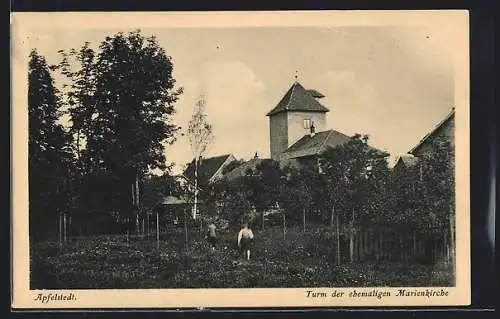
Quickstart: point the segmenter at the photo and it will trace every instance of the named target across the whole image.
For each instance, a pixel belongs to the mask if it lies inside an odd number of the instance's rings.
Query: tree
[[[427,236],[431,241],[432,249],[427,248],[427,253],[435,250],[436,237],[441,237],[445,239],[448,261],[454,259],[454,221],[455,217],[454,198],[454,151],[450,142],[444,138],[436,138],[431,141],[427,152],[419,156],[417,164],[400,172],[394,172],[391,183],[391,191],[393,199],[395,213],[390,220],[391,224],[412,230],[413,243],[416,245],[416,232]],[[427,256],[429,261],[432,256]],[[412,249],[416,251],[416,246]]]
[[[454,150],[450,141],[443,137],[434,139],[431,143],[430,150],[421,156],[420,163],[422,170],[421,185],[424,201],[422,201],[422,220],[425,225],[436,224],[441,226],[433,231],[443,233],[446,241],[447,255],[447,259],[454,267],[455,249],[455,188],[454,167],[455,161]]]
[[[194,178],[195,186],[194,203],[192,215],[193,219],[196,219],[197,213],[198,189],[198,164],[200,157],[204,156],[209,148],[214,143],[214,137],[212,127],[207,121],[207,117],[205,113],[206,97],[202,94],[195,105],[193,114],[188,126],[187,134],[194,157]]]
[[[261,226],[263,230],[265,226],[265,214],[267,210],[275,208],[279,201],[280,197],[281,169],[279,164],[277,161],[269,160],[264,160],[257,165],[254,170],[247,171],[246,178],[250,193],[249,199],[253,206],[261,215]]]
[[[285,210],[289,212],[289,221],[296,222],[300,221],[304,232],[306,231],[307,221],[309,213],[313,207],[314,201],[314,192],[316,188],[317,174],[317,169],[309,165],[305,165],[299,169],[292,167],[285,168],[286,175],[284,191],[282,195],[282,205]]]
[[[79,136],[77,142],[83,139],[85,146],[78,145],[77,149],[84,148],[81,152],[87,184],[82,191],[83,198],[96,196],[96,188],[106,195],[101,198],[97,197],[92,208],[102,211],[117,209],[125,216],[135,216],[135,228],[139,232],[139,190],[142,179],[148,171],[158,168],[165,169],[165,144],[171,144],[176,140],[177,126],[171,123],[171,117],[175,112],[175,104],[183,88],[175,89],[175,80],[172,75],[173,65],[171,58],[158,43],[155,37],[144,38],[139,30],[127,34],[119,33],[111,37],[107,37],[100,43],[98,52],[94,52],[86,42],[79,51],[73,50],[63,54],[63,61],[58,65],[73,83],[68,89],[67,98],[71,106],[72,131]],[[76,58],[80,68],[72,72],[68,58]],[[105,189],[100,188],[103,183],[110,185]],[[92,202],[84,199],[84,203]]]
[[[356,134],[345,144],[327,150],[320,155],[319,162],[323,183],[329,185],[324,190],[323,196],[331,206],[332,216],[336,213],[337,235],[337,262],[340,262],[340,229],[339,224],[345,225],[343,232],[349,234],[349,254],[351,262],[354,261],[354,240],[361,218],[366,217],[376,220],[383,216],[386,210],[384,206],[387,181],[389,171],[386,160],[387,154],[368,146],[368,136],[363,136]]]
[[[249,187],[249,176],[241,176],[230,181],[224,180],[220,180],[211,185],[213,200],[217,202],[220,209],[220,215],[229,221],[233,225],[241,225],[242,221],[250,219],[248,213],[252,211],[253,205],[250,199],[252,193]]]
[[[30,54],[28,81],[28,104],[29,138],[28,154],[29,168],[29,187],[30,233],[33,238],[40,238],[45,232],[46,221],[52,222],[56,216],[67,211],[69,205],[70,191],[69,184],[72,159],[70,148],[71,138],[59,121],[62,114],[60,99],[51,74],[45,58],[33,50]]]

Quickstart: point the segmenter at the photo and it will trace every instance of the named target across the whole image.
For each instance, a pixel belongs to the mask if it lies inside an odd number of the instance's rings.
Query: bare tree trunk
[[[72,238],[72,218],[73,217],[69,216],[69,238],[70,242]]]
[[[59,215],[59,244],[61,247],[62,243],[62,210]]]
[[[339,219],[339,215],[340,214],[336,213],[336,235],[337,253],[336,251],[337,257],[337,265],[339,265],[341,264],[341,260],[340,243],[340,230]]]
[[[187,239],[188,241],[187,234],[187,216],[184,216],[184,233],[186,236],[186,246],[187,244]]]
[[[415,259],[417,257],[418,253],[418,251],[416,231],[414,228],[412,232],[413,242],[413,259]]]
[[[286,215],[284,211],[283,212],[283,239],[286,240]]]
[[[303,208],[303,232],[307,231],[306,230],[306,210],[307,209]]]
[[[159,212],[157,212],[156,215],[156,229],[157,249],[159,249],[160,234],[159,223]]]
[[[83,171],[83,163],[81,162],[81,158],[80,141],[80,129],[77,130],[76,147],[76,153],[77,157],[78,165]]]
[[[149,211],[146,215],[147,223],[146,232],[147,230],[147,237],[149,240],[150,230],[150,216]]]
[[[143,216],[142,218],[142,227],[141,234],[142,232],[141,237],[142,235],[144,239],[145,233],[145,220]]]
[[[353,207],[352,212],[352,218],[351,229],[349,239],[350,258],[350,262],[354,262],[354,231],[355,233],[354,225],[355,211]]]
[[[138,185],[139,185],[138,181],[139,177],[136,171],[135,174],[135,179],[133,188],[134,192],[134,196],[135,200],[134,199],[135,205],[135,216],[136,234],[139,235],[140,235],[140,231],[139,204],[139,194]]]
[[[63,231],[64,237],[64,242],[68,241],[67,240],[67,223],[66,212],[64,212],[63,215],[63,223],[64,233]]]
[[[333,204],[332,207],[331,214],[330,223],[330,227],[333,227],[334,221],[334,216],[335,208]]]
[[[405,262],[405,254],[404,250],[403,235],[402,231],[400,231],[399,234],[399,242],[401,254],[400,253],[401,257],[401,262]]]
[[[450,235],[450,241],[449,239],[450,247],[450,260],[452,267],[453,280],[453,284],[456,284],[456,260],[455,239],[455,230],[454,232],[455,224],[455,220],[454,218],[455,214],[453,210],[453,206],[454,205],[450,204],[450,214],[449,223],[450,231],[449,229]]]
[[[365,258],[365,249],[366,239],[365,241],[366,233],[366,227],[364,223],[362,223],[361,225],[360,223],[359,239],[360,251],[359,249],[360,254],[359,257],[359,261],[363,261]]]
[[[198,187],[198,156],[196,156],[195,159],[195,183],[194,198],[193,215],[193,219],[196,220],[197,214],[197,205]]]
[[[264,227],[265,221],[265,211],[262,211],[262,231],[264,231],[265,225]]]

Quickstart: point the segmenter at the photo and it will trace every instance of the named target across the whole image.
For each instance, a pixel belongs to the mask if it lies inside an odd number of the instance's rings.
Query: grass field
[[[256,236],[251,260],[246,262],[236,248],[236,231],[220,234],[217,250],[211,251],[207,246],[202,235],[193,230],[186,246],[184,233],[181,229],[162,236],[159,249],[157,249],[154,234],[149,238],[131,238],[128,242],[124,236],[100,236],[84,238],[76,238],[60,247],[58,243],[51,242],[33,243],[31,247],[30,259],[31,289],[66,289],[147,288],[214,288],[261,287],[352,287],[375,286],[450,286],[451,280],[450,269],[442,265],[434,266],[388,263],[345,263],[339,266],[335,266],[331,240],[327,238],[328,234],[319,230],[304,234],[298,229],[290,229],[284,242],[282,232],[278,229],[254,232]]]

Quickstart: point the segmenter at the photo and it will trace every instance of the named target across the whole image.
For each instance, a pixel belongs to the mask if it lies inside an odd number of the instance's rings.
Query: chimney
[[[310,129],[310,136],[313,137],[315,136],[315,131],[314,122],[311,122]]]
[[[258,157],[258,153],[256,152],[255,151],[254,159],[257,159]]]
[[[202,156],[199,156],[198,159],[198,165],[201,165],[202,160]]]

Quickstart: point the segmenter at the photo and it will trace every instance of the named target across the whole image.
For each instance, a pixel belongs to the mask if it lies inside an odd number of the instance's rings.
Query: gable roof
[[[266,114],[268,116],[273,115],[281,112],[288,111],[295,111],[318,112],[329,112],[329,109],[325,107],[320,103],[318,102],[316,98],[324,97],[324,95],[315,90],[306,90],[300,83],[296,81],[285,94],[276,107]]]
[[[411,149],[408,153],[413,155],[418,152],[419,149],[424,145],[425,145],[428,140],[433,136],[447,123],[452,119],[454,118],[455,112],[455,108],[452,108],[452,110],[442,121],[437,124],[433,130],[424,136],[416,146]]]
[[[311,156],[319,154],[326,150],[329,147],[336,147],[341,145],[347,142],[353,138],[342,133],[332,129],[332,130],[325,131],[319,132],[312,136],[309,134],[305,135],[300,139],[288,148],[283,154],[288,158],[297,158]],[[387,156],[388,154],[385,152],[372,147],[368,146],[369,147],[380,152],[381,155]]]
[[[418,162],[418,158],[411,155],[403,155],[398,159],[398,163],[396,165],[400,162],[407,168],[415,166]]]
[[[221,168],[226,161],[233,156],[230,154],[223,155],[207,158],[202,158],[201,163],[198,163],[198,175],[201,180],[210,181],[214,176]],[[184,172],[185,176],[190,179],[194,179],[195,161],[193,158],[193,161],[189,163]]]
[[[233,180],[239,177],[245,176],[248,169],[254,170],[256,169],[258,165],[265,161],[270,161],[270,159],[253,158],[243,163],[239,166],[228,172],[224,175],[224,178],[228,180]]]
[[[344,134],[334,130],[329,130],[327,131],[319,132],[312,136],[309,134],[305,135],[300,139],[292,145],[284,152],[288,158],[293,158],[309,156],[318,154],[326,148],[330,146],[330,147],[334,147],[342,144],[350,140],[350,137]]]

